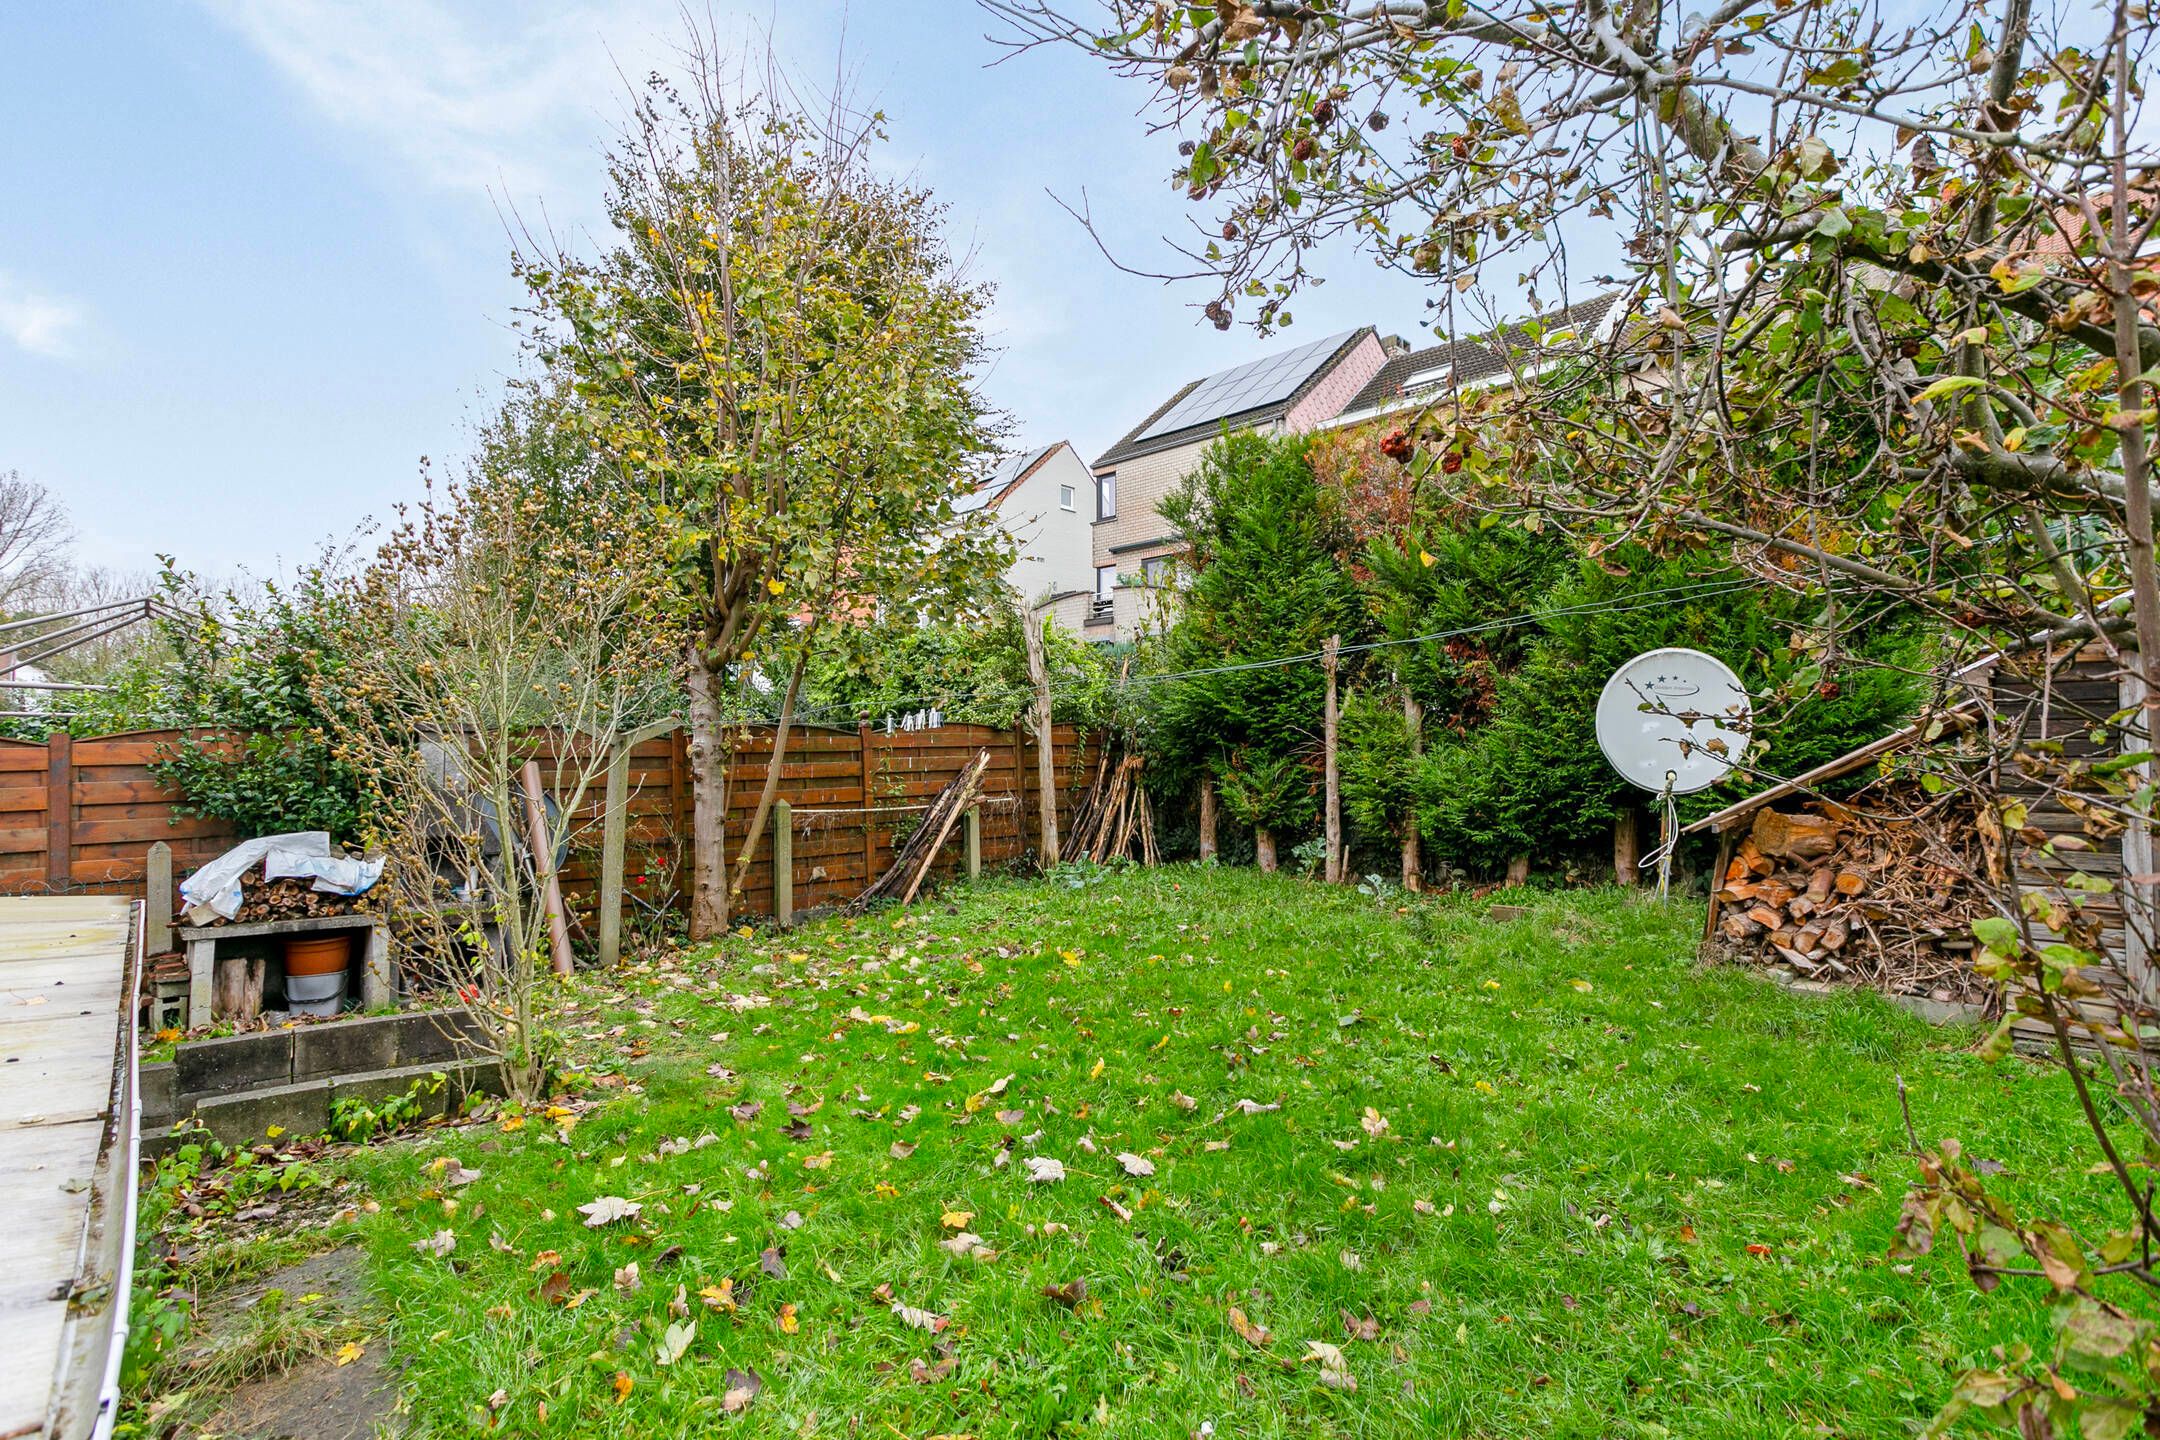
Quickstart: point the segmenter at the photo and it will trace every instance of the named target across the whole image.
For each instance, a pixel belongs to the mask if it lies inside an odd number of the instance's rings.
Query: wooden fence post
[[[863,853],[864,867],[863,888],[867,888],[879,878],[875,863],[876,840],[872,820],[872,792],[874,732],[868,720],[861,720],[858,727],[859,747],[859,776],[860,804],[864,812]]]
[[[1217,794],[1212,776],[1203,775],[1200,781],[1198,804],[1198,852],[1200,860],[1205,861],[1215,858],[1217,853]]]
[[[71,883],[73,794],[72,737],[66,730],[52,732],[48,742],[47,798],[47,878],[54,888],[63,889]]]
[[[1625,887],[1634,887],[1640,879],[1640,845],[1637,812],[1632,803],[1627,803],[1616,818],[1614,830],[1614,855],[1613,859],[1616,884]]]
[[[1422,860],[1418,813],[1414,804],[1405,816],[1401,847],[1402,884],[1406,891],[1416,893],[1422,889]],[[1415,758],[1423,755],[1422,728],[1422,708],[1406,687],[1403,696],[1403,708],[1411,755]]]
[[[1323,644],[1323,658],[1326,680],[1324,715],[1325,859],[1326,883],[1334,884],[1343,882],[1345,869],[1342,845],[1338,751],[1338,699],[1337,688],[1340,642],[1340,635],[1331,635]]]
[[[1035,729],[1038,752],[1041,868],[1046,871],[1056,866],[1061,859],[1055,785],[1055,761],[1053,749],[1052,709],[1040,616],[1031,613],[1023,617],[1028,666],[1035,693]]]
[[[621,920],[627,834],[627,787],[629,747],[624,745],[611,760],[605,779],[601,877],[598,904],[598,959],[602,968],[612,968],[620,962]],[[671,831],[675,827],[671,816]]]
[[[979,878],[981,871],[981,808],[979,803],[970,806],[965,815],[964,839],[967,877],[971,880]]]
[[[145,955],[161,955],[173,949],[173,904],[174,890],[172,851],[168,842],[158,841],[149,847],[146,859],[145,900]]]
[[[785,798],[774,801],[769,836],[771,860],[773,868],[773,911],[776,924],[783,928],[791,927],[794,922],[792,841],[793,837],[792,807]]]

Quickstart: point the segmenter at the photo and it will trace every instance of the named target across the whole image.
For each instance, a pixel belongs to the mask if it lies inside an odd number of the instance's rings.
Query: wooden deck
[[[69,1400],[87,1378],[94,1397],[98,1378],[79,1374],[87,1317],[72,1315],[68,1296],[87,1269],[102,1269],[100,1232],[119,1225],[124,1217],[107,1213],[113,1140],[125,1141],[128,1116],[114,1114],[116,1096],[132,1093],[120,1052],[122,994],[130,973],[131,906],[118,898],[80,896],[0,898],[0,1214],[7,1218],[0,1265],[0,1437],[88,1434],[87,1418]]]

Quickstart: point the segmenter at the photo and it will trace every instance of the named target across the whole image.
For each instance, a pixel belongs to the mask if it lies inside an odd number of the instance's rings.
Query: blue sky
[[[138,4],[0,6],[0,357],[0,470],[19,469],[64,497],[84,562],[150,570],[161,551],[206,574],[276,573],[418,493],[420,457],[455,458],[472,418],[517,364],[505,206],[576,235],[598,229],[602,154],[624,111],[624,79],[666,64],[683,25],[676,0],[514,5],[445,0],[217,0]],[[1166,266],[1160,236],[1183,229],[1190,209],[1165,182],[1172,142],[1145,134],[1141,92],[1076,55],[1036,52],[995,67],[989,17],[966,0],[794,1],[780,8],[713,6],[722,31],[748,44],[767,26],[786,65],[827,79],[839,57],[893,121],[884,164],[929,184],[950,206],[954,244],[1000,292],[990,327],[1001,354],[984,383],[1024,444],[1070,438],[1091,458],[1182,381],[1273,348],[1242,330],[1219,335],[1190,308],[1207,296],[1118,273],[1048,195],[1088,196],[1122,257]],[[1368,322],[1414,334],[1426,290],[1343,256],[1279,346]]]

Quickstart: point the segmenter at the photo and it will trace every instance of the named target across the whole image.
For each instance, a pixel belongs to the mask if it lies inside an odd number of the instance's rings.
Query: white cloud
[[[0,270],[0,335],[22,350],[33,355],[61,358],[73,354],[73,341],[84,320],[83,309],[67,297],[36,291]]]
[[[626,80],[635,83],[660,55],[665,37],[680,30],[680,12],[666,0],[635,0],[616,6],[572,5],[541,15],[521,7],[493,12],[431,0],[204,0],[209,10],[262,56],[324,119],[365,139],[378,153],[426,186],[476,196],[493,190],[517,200],[591,187],[589,176],[603,139],[624,114]]]

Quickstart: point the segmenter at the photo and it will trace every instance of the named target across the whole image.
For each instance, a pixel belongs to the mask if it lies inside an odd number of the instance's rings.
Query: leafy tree
[[[1426,841],[1435,853],[1481,871],[1519,854],[1550,854],[1597,841],[1640,796],[1604,760],[1595,736],[1595,702],[1612,672],[1634,655],[1673,644],[1701,649],[1732,664],[1752,694],[1775,695],[1817,668],[1811,638],[1821,618],[1819,601],[1762,586],[1714,556],[1690,553],[1662,559],[1630,546],[1584,562],[1545,595],[1521,665],[1498,678],[1489,722],[1470,732],[1437,736],[1419,786]],[[1761,785],[1760,774],[1796,773],[1894,729],[1919,700],[1919,684],[1905,671],[1920,659],[1916,627],[1908,620],[1884,623],[1846,637],[1847,651],[1836,680],[1818,681],[1759,717],[1746,773],[1682,803],[1683,819],[1710,811]]]
[[[1162,650],[1163,673],[1146,684],[1154,713],[1147,735],[1157,773],[1167,783],[1207,774],[1219,781],[1230,813],[1256,829],[1263,866],[1272,868],[1275,830],[1307,823],[1312,815],[1313,765],[1321,723],[1325,681],[1319,663],[1236,669],[1239,663],[1315,653],[1331,634],[1354,639],[1362,633],[1362,607],[1355,583],[1336,558],[1343,534],[1319,503],[1318,485],[1301,439],[1245,432],[1216,440],[1161,507],[1187,547],[1192,576]]]
[[[348,600],[335,589],[333,566],[327,561],[303,569],[291,584],[266,583],[254,591],[229,590],[215,600],[169,563],[162,582],[172,611],[158,623],[169,644],[171,659],[139,673],[124,687],[138,711],[191,733],[163,749],[150,768],[155,778],[179,791],[183,812],[225,820],[242,836],[320,829],[342,843],[360,839],[365,811],[356,775],[331,744],[319,679],[341,675],[350,649]]]
[[[813,721],[836,725],[935,708],[945,723],[1012,727],[1021,723],[1034,699],[1018,610],[1008,605],[983,621],[923,625],[888,621],[860,637],[868,643],[818,654],[806,678],[800,712]],[[1053,624],[1046,626],[1044,640],[1056,719],[1091,728],[1111,723],[1115,710],[1113,665],[1097,648]]]
[[[628,478],[644,512],[668,529],[688,631],[689,744],[694,796],[692,934],[710,936],[726,928],[724,715],[748,668],[780,655],[789,672],[768,780],[740,848],[734,883],[739,888],[776,790],[793,702],[820,647],[866,650],[873,628],[847,623],[873,611],[971,613],[1004,567],[1003,541],[988,524],[955,516],[996,439],[973,379],[987,290],[964,283],[941,237],[941,210],[925,191],[881,178],[870,162],[883,122],[837,101],[820,117],[773,99],[733,99],[713,57],[695,50],[684,82],[654,81],[636,105],[632,132],[610,159],[613,248],[596,259],[528,247],[517,263],[534,301],[543,355],[574,377],[581,433]]]

